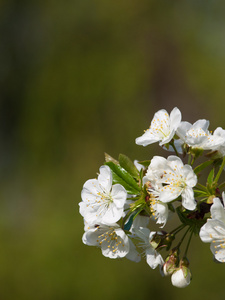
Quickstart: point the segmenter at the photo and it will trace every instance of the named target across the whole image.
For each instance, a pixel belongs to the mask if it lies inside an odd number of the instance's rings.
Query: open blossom
[[[133,229],[134,233],[139,241],[140,241],[138,245],[139,247],[143,249],[143,253],[145,257],[146,255],[146,261],[151,268],[154,269],[159,265],[162,266],[164,263],[162,256],[157,252],[155,248],[155,243],[153,242],[154,234],[155,236],[156,232],[149,232],[151,231],[147,228],[141,227],[139,228],[135,228]]]
[[[161,202],[166,203],[173,201],[181,195],[182,199],[182,203],[183,207],[189,210],[194,210],[196,206],[196,202],[194,198],[194,193],[192,188],[196,185],[197,181],[197,177],[194,172],[190,165],[184,165],[182,161],[179,157],[175,156],[170,156],[166,159],[163,157],[158,156],[154,156],[148,169],[146,176],[147,177],[149,176],[150,182],[152,177],[155,177],[156,182],[160,183],[158,191],[158,198]]]
[[[191,123],[187,122],[181,122],[176,132],[180,139],[189,146],[193,148],[199,148],[205,150],[214,150],[225,142],[224,137],[220,136],[214,132],[214,134],[211,134],[208,129],[209,125],[209,121],[204,119],[202,119],[197,121],[192,125]]]
[[[86,230],[84,234],[82,239],[85,244],[92,246],[96,246],[100,247],[104,256],[111,258],[125,257],[128,253],[130,248],[130,245],[128,237],[125,233],[119,226],[119,225],[115,223],[116,224],[105,225],[107,224],[102,224],[91,226]]]
[[[99,223],[99,222],[108,224],[117,222],[121,218],[123,214],[123,208],[127,197],[127,193],[125,189],[122,185],[118,184],[112,185],[112,176],[110,168],[107,166],[101,166],[100,169],[100,174],[98,175],[98,179],[91,179],[85,182],[83,189],[81,193],[82,200],[79,204],[80,208],[80,213],[88,224]]]
[[[153,143],[158,142],[160,146],[170,142],[174,136],[177,129],[181,121],[181,113],[179,109],[175,107],[171,112],[169,116],[168,112],[164,109],[162,109],[155,113],[149,129],[147,129],[143,135],[135,139],[136,144],[146,146]]]
[[[161,224],[161,227],[164,227],[167,222],[169,216],[169,212],[168,205],[164,203],[159,200],[160,190],[163,186],[162,184],[158,183],[157,182],[152,176],[145,176],[143,179],[147,188],[148,194],[148,201],[151,213],[152,213],[152,218],[156,220],[156,224]]]
[[[210,209],[211,215],[212,218],[207,220],[207,221],[202,227],[199,234],[202,241],[206,243],[211,243],[210,248],[211,252],[212,252],[216,260],[220,262],[225,262],[225,212],[224,205],[225,195],[223,191],[222,198],[222,204],[220,199],[218,198],[214,198],[213,200],[213,204]]]

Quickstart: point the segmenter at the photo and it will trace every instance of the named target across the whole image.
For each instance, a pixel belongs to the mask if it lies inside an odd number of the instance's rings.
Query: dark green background
[[[181,110],[183,119],[192,122],[202,118],[210,120],[210,130],[220,126],[225,128],[224,110],[225,74],[225,34],[224,1],[209,1],[191,0],[187,1],[135,0],[106,1],[101,0],[33,1],[1,0],[0,5],[0,196],[0,299],[34,300],[69,299],[163,299],[225,299],[225,265],[214,264],[208,244],[201,243],[197,237],[192,240],[189,257],[193,278],[191,285],[185,289],[172,288],[169,278],[162,278],[158,270],[151,270],[144,261],[138,264],[125,259],[113,261],[102,256],[100,250],[82,244],[83,222],[78,210],[82,185],[87,179],[94,178],[104,160],[104,151],[117,158],[121,152],[133,159],[151,159],[152,155],[160,154],[167,156],[157,145],[145,147],[135,145],[134,141],[149,125],[154,113],[163,107],[170,112],[175,105]]]

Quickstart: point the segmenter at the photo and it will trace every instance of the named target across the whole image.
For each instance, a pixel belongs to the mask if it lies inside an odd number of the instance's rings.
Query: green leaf
[[[112,162],[106,162],[105,164],[109,166],[112,172],[113,178],[114,183],[118,183],[124,186],[128,193],[132,194],[136,194],[140,192],[141,190],[134,178],[123,168],[121,166],[117,165]]]
[[[194,169],[195,174],[197,174],[202,171],[202,170],[208,166],[213,163],[213,160],[209,160],[211,161],[207,161],[201,164]]]
[[[104,152],[105,156],[105,160],[106,162],[110,162],[110,161],[116,164],[119,164],[119,162],[111,156],[109,154],[105,153]]]
[[[135,178],[135,179],[139,180],[140,176],[139,178],[139,173],[133,162],[125,155],[124,154],[120,154],[119,157],[119,163],[122,168],[123,168]]]
[[[144,161],[139,161],[137,162],[145,167],[148,167],[150,165],[151,161],[152,160],[146,160]]]

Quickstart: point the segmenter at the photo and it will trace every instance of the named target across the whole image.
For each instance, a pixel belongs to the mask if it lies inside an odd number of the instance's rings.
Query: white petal
[[[151,130],[149,129],[147,129],[143,135],[135,139],[135,143],[138,145],[146,146],[150,144],[154,143],[160,140],[160,137],[159,136],[155,136]]]
[[[129,250],[129,246],[130,246],[128,238],[125,234],[125,233],[120,235],[123,235],[123,238],[120,238],[122,237],[118,235],[118,231],[116,229],[117,239],[113,241],[112,241],[110,245],[109,244],[108,242],[103,242],[101,246],[102,252],[103,255],[107,257],[115,259],[115,258],[124,257],[128,254]],[[122,232],[122,229],[121,230]]]
[[[162,224],[161,228],[164,227],[167,221],[169,212],[167,204],[163,203],[160,203],[159,200],[156,204],[152,205],[152,207],[155,212],[155,216],[157,219],[156,225],[157,224]]]
[[[221,243],[221,241],[216,241],[211,243],[210,248],[211,251],[215,257],[217,261],[224,263],[225,261],[225,243]]]
[[[126,258],[132,261],[136,262],[140,262],[141,258],[141,256],[136,249],[136,248],[132,241],[129,238],[129,251],[127,255],[126,254]]]
[[[197,177],[192,168],[190,165],[184,165],[183,170],[182,169],[183,176],[185,179],[186,184],[191,187],[194,187],[197,183]]]
[[[123,208],[119,208],[113,203],[111,203],[108,207],[107,211],[106,209],[103,216],[102,214],[102,220],[101,218],[102,223],[109,224],[115,223],[116,222],[122,217],[123,213]]]
[[[97,231],[97,228],[92,228],[90,229],[86,232],[83,234],[82,241],[87,245],[94,246],[98,246],[99,244],[97,240],[98,240],[98,235],[99,235]]]
[[[222,222],[218,220],[212,219],[208,219],[206,223],[201,227],[200,232],[199,234],[202,241],[206,243],[208,242],[212,242],[214,240],[221,240],[225,238],[225,224]]]
[[[149,223],[150,218],[148,217],[150,216],[143,216],[139,214],[139,215],[136,216],[133,222],[132,227],[132,228],[147,227]]]
[[[98,181],[100,185],[104,188],[106,192],[110,192],[112,184],[112,174],[110,169],[109,166],[103,165],[105,166],[101,166],[99,170],[100,170],[100,173],[98,177]]]
[[[171,111],[170,116],[170,124],[171,128],[174,128],[172,129],[177,130],[178,127],[181,121],[181,114],[180,110],[176,107]]]
[[[102,192],[102,190],[97,179],[88,179],[83,186],[82,192],[81,193],[81,197],[84,202],[95,199],[97,197],[99,197],[98,193],[101,192]]]
[[[184,141],[186,141],[186,134],[189,129],[190,131],[190,129],[192,126],[192,124],[188,122],[184,121],[183,122],[182,121],[177,129],[176,134]]]
[[[200,128],[204,131],[206,132],[208,129],[209,125],[209,121],[204,119],[201,119],[197,121],[193,124],[192,128],[193,126],[193,129],[196,129]]]
[[[150,231],[149,229],[144,227],[139,227],[141,228],[133,228],[133,230],[134,234],[140,238],[142,240],[143,240],[146,245],[149,246],[149,241]]]
[[[213,201],[213,205],[212,205],[210,210],[212,218],[215,219],[222,221],[224,224],[225,222],[225,211],[223,206],[219,198],[214,198]]]
[[[119,184],[116,184],[112,186],[111,197],[112,195],[113,201],[118,208],[123,208],[127,197],[127,192],[123,186]]]
[[[153,269],[155,269],[158,265],[162,265],[164,262],[162,256],[152,247],[150,247],[146,249],[146,260],[149,266]]]
[[[189,210],[193,210],[195,209],[197,204],[194,198],[194,193],[192,189],[193,188],[186,187],[183,191],[181,195],[182,195],[182,203],[183,207]]]
[[[171,201],[176,199],[182,192],[183,190],[184,189],[178,186],[167,185],[165,186],[164,186],[160,192],[159,196],[159,200],[162,202],[166,203],[171,202]]]

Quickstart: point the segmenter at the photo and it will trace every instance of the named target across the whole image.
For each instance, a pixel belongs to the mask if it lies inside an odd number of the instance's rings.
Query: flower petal
[[[187,186],[183,191],[181,195],[182,195],[182,203],[183,207],[189,210],[193,210],[195,209],[197,204],[194,197],[194,193],[192,189],[193,188],[191,188]]]
[[[127,192],[123,186],[119,184],[116,184],[112,186],[111,197],[112,195],[113,201],[118,208],[123,208],[127,197]]]
[[[106,192],[110,192],[112,184],[112,174],[110,169],[109,166],[103,165],[105,166],[101,166],[99,170],[100,170],[100,173],[98,177],[98,181],[100,185],[104,188]]]
[[[214,198],[213,201],[213,203],[210,210],[212,218],[212,219],[216,219],[223,222],[224,224],[225,222],[225,210],[219,198]]]
[[[164,262],[162,256],[152,247],[150,247],[146,249],[146,260],[149,266],[153,269],[154,269],[159,265],[163,265]]]

